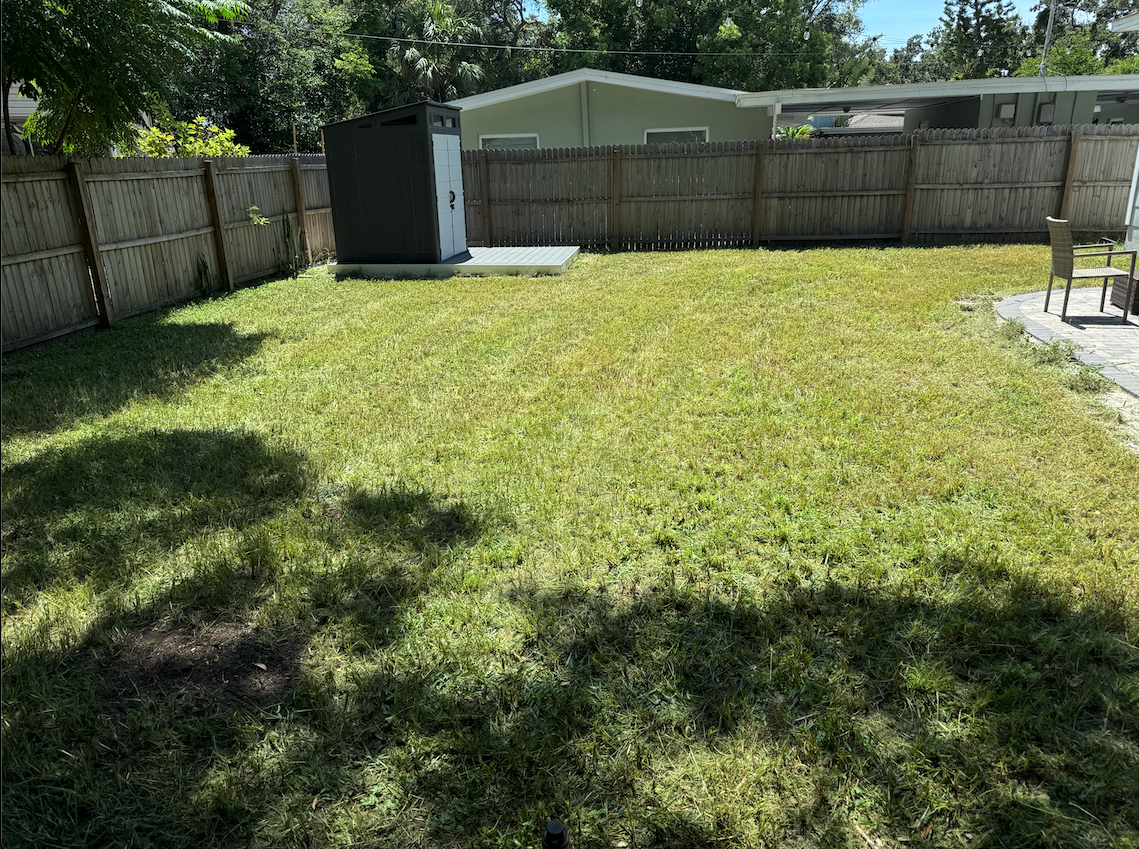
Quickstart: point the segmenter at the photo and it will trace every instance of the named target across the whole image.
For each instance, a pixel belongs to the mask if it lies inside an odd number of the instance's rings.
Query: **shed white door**
[[[437,133],[432,135],[433,154],[437,194],[438,216],[440,231],[441,261],[466,251],[465,214],[463,195],[460,136]]]

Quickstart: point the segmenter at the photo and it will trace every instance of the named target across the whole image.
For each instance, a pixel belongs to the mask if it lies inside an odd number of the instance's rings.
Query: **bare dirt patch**
[[[1099,395],[1096,399],[1105,406],[1117,411],[1119,415],[1119,421],[1112,424],[1112,428],[1118,433],[1125,446],[1133,452],[1139,455],[1139,399],[1125,391],[1116,389]]]
[[[218,624],[212,626],[167,629],[155,628],[129,632],[107,663],[109,676],[123,695],[167,696],[172,694],[192,700],[209,700],[221,704],[245,702],[259,704],[278,703],[288,698],[298,678],[299,662],[304,649],[303,641],[295,637],[282,638],[258,632],[248,625]]]

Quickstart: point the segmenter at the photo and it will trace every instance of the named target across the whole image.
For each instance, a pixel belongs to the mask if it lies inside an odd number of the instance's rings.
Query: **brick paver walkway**
[[[1062,339],[1072,341],[1078,348],[1077,354],[1085,364],[1102,366],[1102,375],[1139,398],[1139,316],[1129,315],[1127,324],[1120,324],[1122,310],[1107,303],[1104,312],[1099,311],[1100,287],[1072,289],[1067,312],[1068,323],[1060,322],[1060,312],[1064,293],[1062,284],[1053,290],[1048,313],[1043,312],[1045,291],[1011,297],[998,303],[995,308],[1001,317],[1007,319],[1020,318],[1029,334],[1044,342]]]

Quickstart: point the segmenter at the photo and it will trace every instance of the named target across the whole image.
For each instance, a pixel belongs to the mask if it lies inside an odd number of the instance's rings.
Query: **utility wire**
[[[691,57],[708,56],[728,57],[787,56],[798,56],[810,53],[817,55],[824,55],[826,51],[816,50],[811,51],[805,50],[780,52],[768,51],[757,53],[698,52],[668,51],[620,50],[604,48],[573,48],[521,45],[517,46],[448,41],[438,41],[423,39],[344,33],[346,36],[402,43],[439,45],[473,48],[566,53],[598,53],[623,55]]]
[[[455,41],[440,41],[402,37],[370,35],[346,32],[342,35],[358,38],[389,41],[397,43],[424,44],[482,49],[491,49],[541,52],[586,54],[595,53],[620,55],[697,57],[703,56],[753,58],[765,56],[780,56],[825,55],[825,50],[763,51],[755,53],[664,51],[625,50],[602,48],[575,48],[520,45],[487,44]],[[991,51],[1018,46],[1014,44],[980,44],[966,45],[961,47],[975,47],[980,50]]]

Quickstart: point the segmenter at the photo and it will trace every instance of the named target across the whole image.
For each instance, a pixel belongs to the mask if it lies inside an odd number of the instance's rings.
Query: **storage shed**
[[[431,101],[407,105],[324,126],[324,142],[338,263],[437,263],[467,251],[462,181],[459,108]]]

